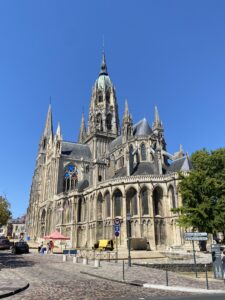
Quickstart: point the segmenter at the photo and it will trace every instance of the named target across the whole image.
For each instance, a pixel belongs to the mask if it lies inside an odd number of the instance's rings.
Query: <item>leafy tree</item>
[[[214,151],[208,151],[205,149],[197,151],[191,156],[191,160],[193,168],[188,177],[180,174],[181,181],[179,185],[179,190],[183,200],[183,206],[174,210],[179,213],[178,224],[183,227],[190,228],[194,230],[205,231],[209,233],[216,234],[216,232],[225,232],[225,148],[221,148]]]
[[[2,196],[0,196],[0,225],[5,225],[10,217],[11,216],[10,205],[6,198]]]

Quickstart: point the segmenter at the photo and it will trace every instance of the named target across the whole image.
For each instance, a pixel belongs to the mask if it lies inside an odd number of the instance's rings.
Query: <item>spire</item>
[[[158,110],[156,105],[155,108],[155,119],[154,120],[155,124],[159,124],[160,122],[160,120]]]
[[[82,111],[82,116],[80,128],[79,137],[79,142],[82,143],[83,143],[83,142],[86,137],[86,128],[85,123],[84,114]]]
[[[59,121],[58,123],[57,130],[56,131],[56,135],[57,137],[61,137],[61,129]]]
[[[129,116],[129,113],[128,102],[126,98],[125,103],[125,107],[124,114],[124,118]]]
[[[46,121],[44,130],[44,134],[43,134],[45,138],[49,138],[51,137],[52,139],[53,135],[53,131],[52,116],[52,111],[51,104],[49,104],[49,105]]]
[[[133,134],[133,128],[132,117],[129,112],[128,103],[127,98],[125,101],[125,108],[123,117],[122,130],[122,136],[123,142],[126,142]]]
[[[163,130],[163,125],[161,121],[160,120],[159,114],[158,111],[157,106],[155,106],[154,120],[152,128],[153,128],[153,132],[155,130],[161,129],[159,130]]]
[[[102,62],[100,71],[99,76],[102,75],[108,75],[108,73],[106,64],[105,53],[103,49],[102,60]]]

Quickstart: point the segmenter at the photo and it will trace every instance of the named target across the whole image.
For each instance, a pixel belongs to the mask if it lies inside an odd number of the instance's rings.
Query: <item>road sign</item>
[[[206,236],[206,238],[208,234],[205,232],[187,232],[183,235],[185,235],[185,237],[193,237],[197,236],[201,237]]]
[[[190,236],[186,237],[185,235],[185,240],[188,241],[204,241],[208,239],[208,237],[206,236],[194,236],[190,237],[192,236],[188,237]]]
[[[119,218],[115,218],[114,221],[115,226],[116,225],[120,225],[120,219]]]
[[[120,233],[120,224],[115,224],[114,227],[114,232],[116,237],[118,237]]]

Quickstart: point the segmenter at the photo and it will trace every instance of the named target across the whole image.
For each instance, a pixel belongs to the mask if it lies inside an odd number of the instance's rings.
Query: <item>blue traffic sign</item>
[[[120,233],[120,224],[115,224],[114,227],[114,232],[116,237],[118,237]]]

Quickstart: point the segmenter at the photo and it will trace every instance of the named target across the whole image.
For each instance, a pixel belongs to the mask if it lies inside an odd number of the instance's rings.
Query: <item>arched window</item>
[[[99,92],[98,97],[98,101],[101,102],[103,101],[103,97],[102,92]]]
[[[122,215],[121,211],[122,205],[122,194],[120,190],[116,190],[114,194],[114,216],[117,217],[115,216],[120,216]]]
[[[108,90],[106,93],[106,102],[109,103],[110,101],[110,92]]]
[[[102,220],[102,210],[103,200],[101,192],[98,196],[97,201],[97,220]]]
[[[101,112],[100,114],[99,112],[96,117],[96,124],[97,128],[99,131],[103,131],[102,118]]]
[[[106,192],[105,197],[106,212],[106,217],[110,217],[111,215],[111,209],[110,200],[110,196],[109,192]]]
[[[78,208],[77,212],[78,212],[77,218],[77,222],[81,222],[82,220],[82,200],[83,199],[79,198],[78,203]]]
[[[133,216],[138,214],[137,201],[137,193],[135,189],[134,188],[130,188],[126,195],[126,196],[127,213],[130,213],[132,217]]]
[[[74,190],[76,188],[78,180],[77,174],[78,174],[77,170],[75,166],[71,164],[70,164],[68,165],[67,165],[64,171],[64,178],[63,187],[63,191],[67,191]]]
[[[112,115],[110,114],[108,114],[106,118],[106,126],[108,130],[111,130],[112,128]]]
[[[159,216],[163,216],[163,209],[162,205],[163,193],[162,189],[160,187],[156,187],[153,192],[153,208],[154,216],[161,215]]]
[[[142,215],[148,215],[149,213],[148,197],[148,191],[146,187],[144,187],[141,191],[141,195],[142,211]]]
[[[176,208],[177,207],[176,202],[175,194],[174,189],[171,185],[168,191],[168,194],[170,202],[171,209],[172,208]]]
[[[141,147],[141,157],[142,161],[146,161],[146,149],[145,144],[142,144]]]
[[[41,223],[45,223],[46,213],[45,209],[44,209],[41,214]]]

